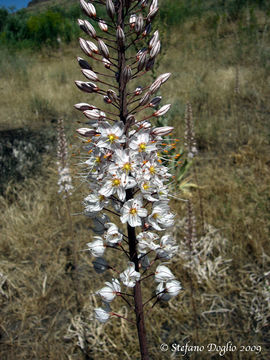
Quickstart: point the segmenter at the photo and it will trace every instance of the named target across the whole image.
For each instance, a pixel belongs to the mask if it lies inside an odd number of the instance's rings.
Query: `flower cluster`
[[[95,3],[105,5],[110,22],[99,18],[93,2],[88,3],[84,0],[80,0],[82,9],[91,21],[78,19],[78,25],[92,40],[80,39],[80,47],[87,56],[104,65],[107,75],[99,71],[94,71],[93,67],[82,58],[77,58],[83,74],[87,78],[87,82],[75,81],[78,88],[87,93],[94,93],[102,96],[108,111],[87,103],[79,103],[74,106],[87,117],[85,126],[76,130],[83,142],[85,156],[82,161],[84,168],[83,177],[88,184],[90,193],[83,200],[86,215],[92,218],[98,234],[87,246],[92,255],[97,258],[93,265],[99,273],[111,268],[103,258],[106,248],[121,250],[128,259],[127,268],[104,287],[96,292],[104,303],[104,307],[95,309],[95,316],[101,322],[106,322],[112,314],[109,304],[118,296],[124,297],[120,287],[135,288],[137,283],[142,281],[140,270],[147,272],[157,260],[169,260],[178,252],[178,247],[168,230],[174,225],[175,216],[171,211],[169,205],[169,184],[172,180],[172,175],[162,161],[165,137],[172,133],[174,127],[166,126],[156,127],[149,121],[165,115],[170,108],[170,104],[159,107],[162,97],[155,94],[170,77],[170,73],[161,74],[152,84],[144,87],[136,84],[138,77],[153,68],[156,58],[161,48],[158,30],[151,35],[151,23],[158,10],[158,0],[153,0],[149,6],[147,1],[126,0],[124,6],[122,1],[102,0]],[[160,264],[153,275],[157,283],[156,296],[159,300],[169,300],[180,292],[181,284],[164,264]],[[139,41],[147,42],[147,46],[142,48],[132,57],[127,57],[126,50]],[[142,111],[150,111],[150,115],[142,116]],[[129,23],[124,22],[125,13],[129,18]],[[107,82],[117,80],[118,86]],[[108,90],[103,89],[104,85],[111,86]],[[99,30],[92,25],[96,21]]]

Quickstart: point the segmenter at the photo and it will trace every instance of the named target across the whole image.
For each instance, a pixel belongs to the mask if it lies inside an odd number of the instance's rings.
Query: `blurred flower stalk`
[[[94,267],[98,274],[112,269],[114,277],[96,292],[104,305],[95,309],[95,318],[102,323],[106,323],[112,316],[123,317],[111,309],[112,302],[118,296],[134,311],[136,320],[126,319],[137,325],[141,359],[149,359],[144,316],[145,308],[160,301],[167,301],[179,294],[182,288],[180,284],[166,264],[177,253],[178,247],[170,233],[175,221],[175,215],[171,212],[169,204],[170,197],[169,186],[174,180],[166,164],[179,158],[179,153],[171,161],[167,155],[174,140],[169,137],[173,130],[171,126],[157,126],[157,120],[169,111],[170,104],[159,106],[162,98],[156,94],[164,83],[170,78],[170,73],[161,74],[152,84],[144,84],[142,76],[153,68],[161,47],[158,30],[152,31],[152,22],[158,11],[158,1],[110,0],[101,0],[88,2],[80,0],[81,7],[89,20],[78,19],[79,26],[91,40],[80,38],[79,43],[84,54],[92,60],[91,65],[84,59],[79,57],[78,62],[87,81],[75,81],[76,85],[81,91],[102,96],[107,110],[85,103],[76,104],[75,108],[82,112],[87,119],[84,127],[77,129],[80,138],[83,142],[82,177],[89,187],[89,193],[84,199],[85,214],[93,219],[93,228],[97,235],[87,244],[87,248],[95,258]],[[122,270],[109,265],[103,254],[109,249],[115,252],[116,257],[122,253],[126,260],[126,267]],[[143,299],[142,286],[145,280],[150,278],[154,280],[155,294],[151,299]],[[103,6],[106,10],[106,19],[100,19],[99,13],[104,14]],[[96,70],[92,66],[92,62],[96,62]],[[106,69],[100,72],[100,64]]]

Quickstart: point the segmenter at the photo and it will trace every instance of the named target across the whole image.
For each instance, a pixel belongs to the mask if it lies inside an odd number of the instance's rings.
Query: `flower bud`
[[[95,29],[89,21],[85,20],[84,23],[86,30],[86,31],[91,37],[96,38],[97,36],[96,31]]]
[[[150,12],[154,10],[158,7],[158,0],[153,0],[150,6],[149,10]]]
[[[105,310],[101,308],[97,308],[95,309],[94,310],[95,314],[95,318],[100,322],[102,323],[106,323],[109,319],[111,315],[110,314],[110,313]]]
[[[165,73],[161,75],[156,79],[160,81],[161,81],[162,84],[166,82],[169,78],[171,75],[171,73]]]
[[[103,240],[100,236],[94,236],[95,241],[91,242],[92,243],[87,243],[88,250],[90,250],[90,251],[94,257],[101,257],[105,251],[106,245],[104,245]]]
[[[137,68],[138,71],[142,71],[146,64],[147,58],[147,54],[145,51],[144,54],[143,52],[141,56],[140,56]]]
[[[98,42],[98,48],[100,52],[103,57],[108,59],[109,57],[109,51],[107,46],[103,41],[99,39]]]
[[[115,14],[115,8],[113,3],[112,0],[106,0],[106,9],[108,14],[111,19],[113,19]]]
[[[83,111],[97,109],[95,106],[87,104],[88,103],[77,103],[79,104],[75,104],[74,107],[78,110]]]
[[[174,128],[173,127],[165,126],[163,127],[158,127],[153,129],[151,133],[152,134],[156,136],[165,136],[172,132]]]
[[[132,14],[130,17],[129,22],[131,28],[134,28],[136,23],[137,17],[137,15],[136,14]]]
[[[160,41],[158,41],[154,47],[150,50],[150,58],[155,58],[158,54],[160,51]]]
[[[149,100],[151,94],[150,92],[146,92],[145,94],[141,99],[139,103],[140,106],[143,106],[147,104]]]
[[[75,81],[75,83],[79,89],[85,92],[90,93],[98,91],[99,89],[96,85],[96,84],[89,82]]]
[[[161,80],[160,82],[157,78],[157,80],[155,80],[155,82],[150,86],[149,91],[152,95],[153,94],[158,91],[161,85],[162,85]]]
[[[144,30],[142,34],[143,37],[146,37],[151,31],[151,29],[152,27],[150,22],[149,25],[148,23]]]
[[[130,126],[131,126],[135,123],[136,119],[135,119],[134,115],[130,114],[131,115],[128,115],[126,119],[126,123]]]
[[[134,92],[135,95],[141,95],[143,90],[144,89],[140,86],[136,88]]]
[[[153,112],[153,116],[158,117],[165,115],[169,110],[171,106],[171,104],[168,104],[161,107],[161,108],[154,113]]]
[[[93,263],[95,271],[99,274],[105,272],[109,267],[107,262],[104,258],[100,257],[96,258],[93,262]]]
[[[118,97],[115,91],[110,89],[108,90],[107,91],[107,95],[109,98],[110,99],[114,102],[118,101]]]
[[[153,58],[149,58],[146,63],[145,70],[147,71],[152,70],[153,67],[155,63],[155,59]]]
[[[150,101],[149,106],[153,108],[154,108],[159,105],[159,104],[162,99],[162,97],[160,96],[158,96],[154,98]]]
[[[159,39],[159,34],[158,30],[156,31],[155,31],[149,43],[149,49],[152,49],[158,41]]]
[[[98,54],[98,49],[96,45],[92,42],[90,41],[86,41],[87,45],[91,51],[97,54]]]
[[[78,60],[79,66],[83,69],[85,69],[92,70],[92,66],[86,61],[83,59],[79,57],[77,57],[77,62]]]
[[[102,61],[105,66],[105,68],[110,69],[111,65],[111,63],[108,59],[104,58],[103,57]]]
[[[104,96],[103,99],[105,103],[110,104],[112,103],[112,101],[108,96]]]
[[[79,39],[79,43],[82,50],[87,56],[92,57],[92,52],[87,43],[84,39],[80,38]]]
[[[125,40],[125,35],[123,30],[119,25],[117,28],[116,35],[118,43],[120,46],[124,46]]]
[[[94,5],[83,0],[80,0],[80,3],[81,7],[87,16],[92,17],[96,17],[96,11]]]
[[[123,80],[125,84],[130,80],[132,76],[132,72],[130,66],[127,65],[127,67],[126,65],[123,71]]]
[[[149,23],[152,21],[157,14],[158,10],[158,7],[154,9],[148,13],[146,21]]]
[[[88,128],[80,128],[76,130],[79,134],[85,137],[91,137],[95,135],[96,134],[96,130]]]
[[[143,28],[144,22],[142,14],[141,14],[137,17],[135,25],[135,31],[138,35],[139,34],[142,32]]]
[[[99,120],[100,118],[100,111],[98,109],[95,109],[91,110],[87,110],[82,113],[89,119],[92,120]]]
[[[96,73],[91,70],[82,69],[81,72],[82,70],[82,72],[85,76],[87,78],[90,80],[94,81],[98,81],[98,75],[97,77]]]
[[[108,31],[108,27],[105,21],[101,19],[100,21],[99,19],[98,25],[101,30],[105,32],[106,32]]]

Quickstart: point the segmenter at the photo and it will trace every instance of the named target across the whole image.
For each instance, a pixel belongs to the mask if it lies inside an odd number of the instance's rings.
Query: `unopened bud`
[[[89,3],[85,2],[87,1],[81,0],[80,1],[80,3],[81,7],[87,16],[88,15],[90,17],[96,17],[96,10],[93,4]]]
[[[152,21],[157,14],[158,12],[158,7],[154,9],[148,13],[146,21],[149,23]]]
[[[139,34],[142,32],[143,28],[144,22],[142,14],[141,14],[137,17],[135,25],[135,31],[138,35]]]
[[[96,32],[95,28],[93,27],[89,21],[85,20],[84,23],[85,26],[88,34],[94,38],[96,38],[97,35]]]
[[[79,89],[85,92],[91,93],[94,92],[98,91],[99,89],[96,84],[95,84],[91,82],[75,81],[75,83]]]
[[[159,39],[159,34],[158,30],[156,31],[155,31],[149,43],[149,49],[151,49],[155,46]]]
[[[86,41],[87,44],[90,50],[95,53],[98,54],[98,49],[96,45],[92,42],[90,41]]]
[[[111,19],[113,19],[113,18],[115,14],[115,8],[113,3],[112,0],[106,0],[106,8],[107,12]]]
[[[80,128],[76,130],[81,136],[87,137],[91,137],[95,135],[96,134],[96,130],[88,128]]]
[[[79,66],[83,69],[85,69],[92,70],[92,66],[86,61],[83,59],[79,57],[77,57],[77,62],[78,60]]]
[[[79,43],[82,50],[87,56],[92,57],[92,52],[87,43],[84,39],[80,38],[79,39]]]
[[[115,91],[110,89],[108,90],[107,91],[107,95],[113,102],[118,101],[118,97]]]
[[[144,89],[140,86],[136,88],[134,92],[135,95],[141,95],[143,90]]]
[[[162,99],[162,97],[160,96],[158,96],[154,98],[150,101],[149,106],[153,108],[154,108],[159,105],[159,104]]]
[[[129,22],[131,28],[134,28],[136,23],[137,17],[137,15],[136,14],[132,14],[130,17]]]
[[[148,71],[153,69],[155,63],[155,59],[153,58],[149,58],[146,63],[145,70]]]
[[[143,37],[146,37],[151,31],[151,23],[149,23],[145,28],[142,34]]]
[[[94,267],[95,271],[99,274],[105,272],[108,268],[109,270],[109,266],[107,262],[104,258],[100,257],[97,257],[93,262]],[[104,226],[102,227],[103,224],[98,223],[99,227],[99,228],[103,228]]]
[[[123,80],[125,84],[130,80],[132,76],[132,72],[130,66],[126,66],[123,71]]]
[[[117,28],[116,34],[117,40],[120,46],[124,46],[125,40],[125,35],[123,30],[119,25]]]
[[[158,6],[158,0],[153,0],[150,6],[149,10],[150,12],[157,8]]]
[[[100,52],[103,57],[108,59],[109,57],[109,51],[107,46],[103,41],[99,39],[98,42],[98,48]]]
[[[108,96],[104,96],[103,99],[105,103],[110,104],[112,103],[112,101]]]
[[[100,118],[100,111],[96,109],[92,110],[87,110],[83,112],[84,115],[91,120],[99,120]]]
[[[142,106],[146,105],[149,101],[149,100],[151,93],[149,92],[147,92],[141,99],[139,103],[140,106]]]
[[[87,70],[83,69],[81,70],[82,72],[85,76],[86,77],[90,80],[94,81],[98,81],[98,77],[95,72],[91,71],[93,70]]]
[[[154,113],[153,112],[153,116],[158,117],[165,115],[169,110],[171,106],[171,104],[168,104],[161,107],[161,108]]]
[[[78,110],[83,111],[96,109],[96,107],[92,105],[90,105],[86,103],[77,103],[79,104],[75,104],[74,107]]]
[[[146,64],[147,58],[147,52],[146,52],[142,53],[142,54],[139,59],[137,69],[139,72],[142,71]]]
[[[105,68],[110,69],[111,65],[111,63],[108,59],[104,58],[103,57],[102,61],[105,66]]]
[[[108,30],[108,27],[105,21],[101,19],[102,20],[99,20],[98,24],[100,29],[105,32],[109,31]]]
[[[151,133],[156,136],[164,136],[170,134],[173,130],[174,128],[173,127],[165,126],[163,127],[158,127],[153,129]]]
[[[151,49],[150,54],[150,58],[155,58],[158,54],[160,51],[160,41],[158,41],[155,46]]]
[[[79,89],[85,92],[90,93],[98,91],[99,89],[96,85],[96,84],[89,82],[75,81],[75,83]]]

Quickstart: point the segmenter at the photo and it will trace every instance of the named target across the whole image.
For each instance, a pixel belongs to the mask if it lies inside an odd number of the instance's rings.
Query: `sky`
[[[16,8],[16,10],[18,10],[22,8],[27,6],[27,4],[31,1],[29,0],[0,0],[0,7],[2,7],[3,6],[7,8],[11,6],[15,6]]]

